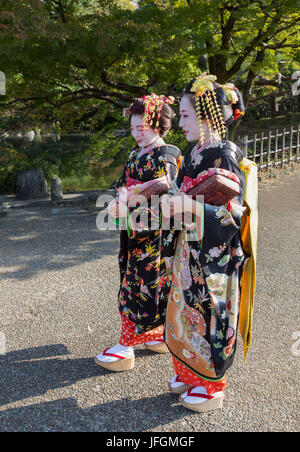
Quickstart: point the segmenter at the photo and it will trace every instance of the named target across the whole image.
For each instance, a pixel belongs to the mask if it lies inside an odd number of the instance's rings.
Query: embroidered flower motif
[[[198,268],[198,266],[195,266],[191,265],[191,270],[194,282],[203,285],[205,282],[203,277],[203,273],[201,269]]]
[[[240,247],[239,246],[236,250],[236,254],[238,257],[242,257],[244,254],[243,249]]]
[[[227,339],[231,338],[234,334],[234,331],[230,326],[227,331]]]
[[[211,359],[211,347],[209,343],[200,335],[194,332],[191,341],[191,343],[193,347],[198,354],[201,354],[201,358],[202,357],[207,360],[207,361]]]
[[[225,310],[223,314],[223,308],[226,307],[226,303],[227,285],[229,277],[225,274],[215,273],[217,274],[212,274],[206,279],[206,283],[211,297],[212,297],[215,310],[218,315],[222,318],[222,316],[225,312]]]
[[[181,303],[181,299],[179,293],[177,289],[173,287],[171,290],[171,300],[172,300],[176,303],[174,304],[179,304]]]
[[[172,257],[165,257],[165,262],[167,270],[171,270],[173,268],[174,256]]]
[[[188,350],[184,349],[182,353],[184,357],[188,358],[189,360],[191,358],[191,354]]]
[[[160,169],[159,167],[157,172],[156,170],[156,177],[159,178],[160,178],[166,175],[165,169],[160,167]]]
[[[224,353],[226,357],[229,356],[232,349],[232,346],[229,346],[224,349]]]
[[[221,254],[222,252],[223,251],[219,249],[221,248],[215,247],[209,250],[209,255],[212,257],[219,257]]]
[[[192,166],[193,164],[194,169],[201,163],[203,159],[203,155],[202,154],[198,154],[193,160]]]
[[[146,294],[149,295],[150,295],[150,293],[146,285],[141,285],[141,292]]]
[[[149,258],[149,253],[145,253],[141,255],[141,260],[143,260],[147,258],[148,256]]]
[[[200,250],[196,251],[195,249],[191,249],[191,253],[193,257],[196,261],[198,261],[200,256]]]

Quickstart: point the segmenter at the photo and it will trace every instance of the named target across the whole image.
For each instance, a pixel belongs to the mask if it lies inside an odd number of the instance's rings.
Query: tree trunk
[[[279,106],[278,102],[277,93],[275,92],[271,97],[271,117],[276,116],[279,110]]]

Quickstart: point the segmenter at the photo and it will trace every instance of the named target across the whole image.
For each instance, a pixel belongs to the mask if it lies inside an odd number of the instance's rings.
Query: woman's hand
[[[122,202],[118,199],[114,199],[108,206],[108,211],[110,215],[114,218],[126,218],[128,215],[128,209],[127,205]]]
[[[173,206],[170,203],[171,196],[167,194],[161,196],[161,202],[162,214],[164,218],[169,218],[173,216],[174,216]]]
[[[168,218],[186,213],[198,213],[199,204],[195,201],[189,196],[182,192],[178,192],[175,196],[164,195],[161,200],[162,210],[164,217]]]

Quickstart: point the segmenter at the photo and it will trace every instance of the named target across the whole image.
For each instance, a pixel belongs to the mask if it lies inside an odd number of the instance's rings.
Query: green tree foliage
[[[235,81],[243,91],[247,103],[253,94],[265,95],[281,86],[275,75],[282,71],[278,65],[283,59],[286,75],[300,67],[299,30],[299,9],[296,0],[259,0],[254,2],[246,0],[159,0],[134,2],[110,0],[0,0],[0,69],[7,75],[7,95],[2,101],[2,109],[14,114],[21,114],[28,120],[56,122],[64,129],[81,126],[92,128],[101,121],[119,119],[118,112],[134,98],[154,91],[167,94],[180,95],[186,82],[199,72],[198,60],[201,55],[207,55],[209,71],[217,75],[220,82]]]

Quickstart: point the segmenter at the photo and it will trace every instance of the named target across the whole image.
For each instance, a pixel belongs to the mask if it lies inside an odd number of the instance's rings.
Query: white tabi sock
[[[173,389],[181,388],[181,387],[186,385],[185,383],[181,381],[177,375],[175,375],[170,381],[170,387]]]
[[[124,346],[118,343],[114,346],[106,350],[106,353],[117,355],[121,357],[126,358],[131,357],[134,353],[134,349],[130,346]],[[101,352],[96,358],[98,360],[102,362],[115,362],[119,360],[120,358],[109,356],[107,356],[103,354],[105,352]]]
[[[208,400],[205,398],[193,397],[193,393],[199,394],[208,395],[206,388],[201,386],[193,387],[190,393],[190,396],[188,396],[188,392],[186,392],[181,396],[184,400],[186,402],[192,404],[197,404],[206,402]],[[223,393],[221,392],[217,392],[213,394],[212,398],[218,397]]]
[[[164,342],[165,341],[161,342],[163,341],[157,341],[153,340],[155,341],[150,341],[145,343],[145,345],[151,346],[156,345],[163,344]]]

